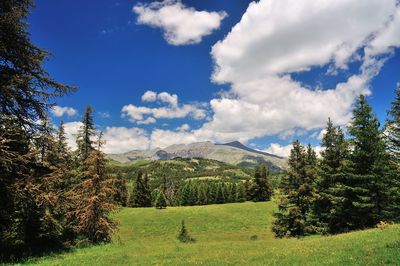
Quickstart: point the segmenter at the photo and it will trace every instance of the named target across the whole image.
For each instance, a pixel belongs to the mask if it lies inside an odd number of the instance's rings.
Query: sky
[[[103,131],[106,142],[104,149],[106,153],[121,153],[136,149],[142,150],[203,141],[222,143],[238,140],[250,147],[283,156],[287,155],[294,140],[298,139],[303,143],[310,143],[318,150],[328,116],[338,125],[344,126],[349,123],[354,102],[360,94],[367,95],[375,113],[383,125],[400,75],[400,2],[396,0],[261,0],[257,1],[239,0],[175,0],[153,1],[94,0],[78,1],[56,0],[38,0],[29,18],[31,38],[35,44],[51,52],[51,56],[43,65],[55,80],[79,88],[76,92],[56,100],[50,116],[55,125],[64,120],[70,146],[75,148],[74,140],[86,105],[91,105],[95,110],[94,116],[97,129]]]

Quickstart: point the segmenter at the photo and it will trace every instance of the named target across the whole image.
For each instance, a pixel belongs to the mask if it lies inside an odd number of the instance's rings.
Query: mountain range
[[[127,163],[139,160],[167,160],[177,158],[200,158],[211,159],[227,163],[232,165],[245,166],[253,166],[259,164],[265,164],[269,166],[270,170],[275,171],[281,171],[286,165],[286,159],[282,157],[264,152],[252,149],[237,141],[221,144],[216,144],[208,141],[206,142],[200,142],[189,144],[174,144],[163,149],[157,148],[150,150],[134,150],[120,154],[107,154],[108,158],[123,163]]]

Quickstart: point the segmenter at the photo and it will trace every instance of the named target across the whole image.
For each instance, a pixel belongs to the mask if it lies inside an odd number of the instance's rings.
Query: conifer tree
[[[113,180],[113,187],[115,192],[114,195],[114,201],[119,204],[119,205],[124,207],[127,206],[128,197],[127,192],[126,180],[124,176],[121,174],[119,172]]]
[[[155,203],[155,207],[158,209],[163,209],[167,207],[167,204],[165,195],[163,189],[159,189],[159,191],[156,198]]]
[[[178,237],[177,237],[180,242],[185,243],[195,242],[195,239],[190,236],[187,229],[186,228],[184,221],[185,220],[182,220],[181,227],[179,232]]]
[[[82,121],[82,125],[79,131],[77,136],[78,156],[80,163],[81,166],[85,165],[85,162],[88,157],[93,149],[93,139],[96,135],[96,131],[93,120],[93,114],[94,110],[91,106],[87,106],[84,113]]]
[[[391,108],[388,112],[389,116],[391,116],[387,119],[386,126],[386,131],[388,143],[388,146],[392,156],[396,160],[399,165],[400,161],[400,83],[398,83],[395,92],[395,99],[391,104]]]
[[[243,182],[239,182],[236,186],[236,202],[245,202],[247,199],[246,190],[245,186]]]
[[[399,222],[400,220],[400,83],[398,83],[395,92],[395,98],[391,105],[391,108],[388,113],[390,117],[387,120],[385,128],[387,137],[387,144],[390,154],[390,159],[388,173],[389,171],[388,178],[388,205],[385,211],[385,215],[387,219],[392,221]]]
[[[220,204],[225,203],[226,199],[225,195],[224,184],[222,183],[217,183],[216,188],[215,203]]]
[[[271,181],[270,181],[268,172],[265,165],[260,165],[256,167],[255,172],[254,179],[254,183],[252,187],[252,200],[257,202],[258,201],[267,201],[271,199],[272,193],[272,186]]]
[[[208,204],[207,191],[207,185],[203,183],[201,183],[198,185],[197,196],[197,205],[206,205]]]
[[[85,236],[91,243],[109,242],[111,239],[111,234],[115,228],[115,223],[110,219],[109,214],[116,207],[112,198],[114,192],[112,187],[113,179],[108,176],[106,170],[106,165],[107,161],[104,154],[101,150],[102,140],[101,133],[97,142],[97,149],[92,149],[85,162],[84,180],[83,178],[77,189],[78,191],[75,201],[78,202],[78,208],[71,213],[74,218],[74,228],[77,234]]]
[[[285,177],[281,185],[281,189],[282,195],[278,206],[280,211],[274,215],[276,218],[272,229],[277,237],[300,237],[310,232],[308,218],[315,194],[314,188],[315,176],[310,170],[311,169],[315,154],[309,147],[306,152],[304,148],[298,141],[294,141],[288,162],[289,166],[288,176]]]
[[[140,170],[139,170],[136,177],[134,193],[133,194],[133,203],[135,207],[151,207],[151,192],[149,188],[148,181],[148,177],[147,173],[144,173]]]
[[[193,199],[192,192],[191,187],[192,189],[191,180],[188,181],[186,181],[181,190],[181,199],[180,201],[181,205],[186,206],[188,206],[192,205]]]
[[[319,178],[317,179],[316,186],[318,191],[318,195],[313,205],[313,213],[314,223],[318,231],[325,233],[336,233],[347,230],[346,216],[350,215],[345,212],[347,208],[346,205],[350,203],[346,201],[346,187],[345,183],[346,177],[346,167],[348,164],[348,158],[349,154],[348,145],[345,139],[343,132],[340,127],[335,127],[329,118],[327,124],[322,140],[321,147],[325,148],[321,152],[321,160],[319,166]]]
[[[350,203],[348,213],[352,215],[348,218],[349,224],[349,229],[359,229],[376,225],[383,217],[384,211],[388,203],[387,192],[388,177],[387,173],[388,157],[385,144],[378,120],[373,114],[370,105],[362,94],[356,103],[353,113],[353,117],[349,129],[349,133],[351,137],[351,142],[352,152],[350,158],[351,163],[346,185],[348,189],[347,195],[347,199]]]

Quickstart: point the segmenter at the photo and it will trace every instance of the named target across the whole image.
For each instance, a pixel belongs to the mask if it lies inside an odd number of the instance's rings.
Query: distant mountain
[[[162,149],[158,148],[147,151],[143,151],[135,150],[121,154],[109,154],[107,158],[123,163],[127,163],[139,160],[167,160],[175,158],[202,158],[215,160],[227,163],[232,165],[247,166],[253,166],[262,163],[267,164],[272,171],[279,171],[285,167],[286,163],[286,159],[275,155],[255,150],[248,147],[237,141],[224,144],[215,144],[211,142],[201,142],[189,144],[175,144]]]

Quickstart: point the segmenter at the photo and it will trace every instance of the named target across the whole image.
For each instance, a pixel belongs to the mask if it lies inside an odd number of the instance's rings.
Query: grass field
[[[109,244],[79,249],[70,252],[27,261],[26,264],[41,265],[400,265],[400,225],[391,225],[386,229],[374,229],[327,237],[317,236],[308,237],[301,239],[275,239],[270,230],[272,215],[275,206],[272,202],[264,203],[255,203],[248,202],[244,203],[190,207],[179,207],[157,210],[153,208],[123,209],[114,216],[121,223],[113,243]],[[182,218],[184,219],[191,236],[198,240],[194,243],[188,244],[180,243],[176,238]],[[257,236],[257,240],[250,240],[253,235]]]

